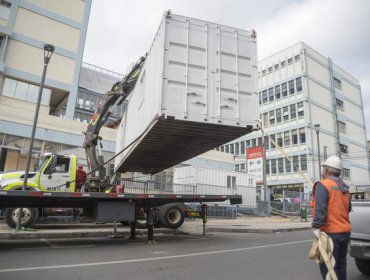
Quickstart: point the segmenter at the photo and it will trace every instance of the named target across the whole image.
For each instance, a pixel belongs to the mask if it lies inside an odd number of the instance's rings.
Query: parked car
[[[352,200],[352,211],[350,214],[350,219],[352,226],[352,230],[349,251],[351,256],[354,257],[356,265],[359,271],[366,275],[370,275],[370,224],[369,220],[370,214],[370,200],[364,201],[360,201]]]

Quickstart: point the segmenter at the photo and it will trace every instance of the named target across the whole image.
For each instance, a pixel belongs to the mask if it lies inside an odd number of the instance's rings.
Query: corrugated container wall
[[[188,166],[184,167],[175,168],[174,175],[174,183],[181,185],[193,185],[197,194],[209,194],[207,195],[216,194],[227,195],[238,194],[242,196],[243,201],[241,205],[243,207],[256,207],[256,185],[254,176],[248,175],[247,173],[225,170],[204,167]]]
[[[127,112],[121,123],[117,137],[117,153],[136,139],[140,138],[135,144],[116,159],[116,170],[123,172],[128,171],[137,171],[155,173],[248,133],[252,130],[258,117],[257,68],[256,36],[254,31],[247,31],[166,13],[156,34],[128,106]]]

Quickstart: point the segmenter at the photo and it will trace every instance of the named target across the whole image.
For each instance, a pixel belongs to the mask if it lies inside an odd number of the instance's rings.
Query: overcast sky
[[[217,0],[137,0],[133,1],[125,0],[93,0],[90,16],[83,61],[117,72],[123,73],[129,63],[134,62],[148,51],[164,12],[169,9],[174,13],[199,19],[248,30],[255,29],[257,33],[258,55],[260,60],[300,41],[304,42],[325,56],[331,57],[333,61],[360,81],[364,103],[368,139],[370,139],[370,0]]]

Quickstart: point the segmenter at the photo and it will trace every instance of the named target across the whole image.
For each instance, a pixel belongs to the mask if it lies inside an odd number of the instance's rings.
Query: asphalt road
[[[0,280],[15,279],[51,279],[55,280],[60,279],[110,279],[159,280],[174,279],[178,280],[201,279],[224,280],[251,279],[274,279],[278,280],[301,279],[320,279],[318,268],[315,263],[306,258],[311,244],[312,231],[299,231],[271,234],[232,234],[216,233],[204,237],[200,235],[157,235],[155,244],[147,245],[144,235],[135,241],[123,239],[96,238],[90,239],[48,240],[16,241],[0,241]],[[348,256],[348,280],[369,279],[357,271],[353,259]]]

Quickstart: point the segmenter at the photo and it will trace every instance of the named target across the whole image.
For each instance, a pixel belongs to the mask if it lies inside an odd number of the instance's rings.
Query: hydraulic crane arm
[[[84,141],[83,145],[85,149],[88,164],[90,171],[94,171],[98,169],[104,161],[102,158],[97,156],[96,147],[102,138],[99,134],[102,127],[106,122],[116,106],[121,104],[128,96],[134,88],[146,57],[141,57],[136,63],[128,74],[120,81],[113,85],[112,89],[105,94],[97,106],[88,126],[86,132],[84,132]]]

